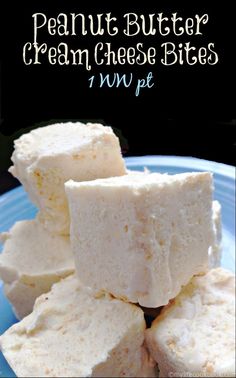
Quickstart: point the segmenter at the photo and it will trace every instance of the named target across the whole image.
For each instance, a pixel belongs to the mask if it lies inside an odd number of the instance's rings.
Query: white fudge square
[[[69,236],[52,235],[48,233],[40,223],[34,220],[29,221],[24,221],[16,222],[9,232],[2,235],[4,243],[3,250],[0,256],[0,277],[4,282],[4,290],[7,297],[12,304],[17,318],[22,318],[27,315],[32,311],[35,300],[38,296],[50,290],[52,284],[69,275],[74,272],[74,259],[71,250]]]
[[[145,307],[157,307],[167,304],[169,300],[178,294],[182,285],[186,284],[194,274],[205,272],[208,268],[208,251],[213,242],[212,207],[212,176],[208,173],[195,173],[172,175],[131,173],[126,176],[78,183],[71,180],[65,184],[70,209],[71,221],[71,243],[77,269],[81,281],[98,291],[106,291],[129,302],[138,303]]]
[[[124,162],[121,155],[119,141],[110,127],[105,127],[100,124],[84,124],[79,122],[73,123],[69,122],[67,123],[61,123],[39,128],[23,135],[15,141],[15,149],[12,156],[13,165],[10,169],[11,173],[20,180],[32,201],[39,209],[38,217],[48,230],[55,233],[64,234],[69,234],[69,223],[68,208],[64,190],[64,182],[70,179],[78,181],[94,180],[92,179],[123,175],[126,173]]]
[[[155,365],[150,358],[144,345],[144,334],[146,326],[142,310],[134,305],[123,302],[105,294],[99,298],[93,296],[91,290],[80,284],[77,277],[71,276],[54,285],[49,293],[43,295],[37,299],[33,312],[19,323],[14,325],[0,337],[0,343],[2,351],[5,357],[17,376],[26,377],[150,377],[155,376]]]
[[[160,315],[156,318],[151,327],[146,332],[146,341],[153,357],[158,363],[161,377],[235,377],[235,277],[232,273],[221,268],[210,270],[206,275],[194,277],[190,282],[172,302],[163,309]]]

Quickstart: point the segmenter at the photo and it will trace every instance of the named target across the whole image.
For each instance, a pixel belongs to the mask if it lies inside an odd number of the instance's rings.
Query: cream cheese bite
[[[70,122],[66,123],[60,123],[35,129],[17,139],[14,144],[15,148],[12,157],[13,165],[9,171],[21,182],[28,193],[32,202],[39,208],[38,218],[47,229],[51,232],[59,234],[69,234],[69,223],[68,208],[64,190],[64,184],[67,180],[72,179],[79,181],[84,181],[113,176],[119,176],[126,173],[124,162],[121,155],[119,140],[115,135],[110,127],[90,123],[84,124],[79,122],[73,123]]]
[[[160,377],[183,377],[187,376],[202,377],[235,377],[235,276],[230,272],[221,268],[210,270],[207,274],[194,277],[187,286],[185,286],[179,295],[166,306],[152,324],[151,328],[146,331],[146,341],[152,356],[157,361],[160,371]]]
[[[182,285],[186,284],[194,274],[205,272],[208,268],[208,251],[214,240],[212,214],[212,177],[210,173],[190,173],[174,175],[130,173],[126,176],[83,182],[68,181],[65,185],[69,204],[71,220],[71,244],[79,277],[83,283],[98,291],[107,291],[117,297],[130,302],[137,303],[145,307],[157,307],[167,304],[169,300],[178,294]]]
[[[150,357],[144,344],[144,334],[146,326],[142,310],[134,305],[123,302],[105,294],[100,297],[94,296],[91,290],[80,283],[77,277],[71,276],[54,285],[49,293],[43,295],[37,299],[32,313],[17,324],[8,329],[0,338],[1,349],[5,357],[17,376],[26,377],[156,377],[156,365]]]
[[[213,201],[212,206],[213,213],[212,217],[213,223],[214,238],[213,245],[210,247],[209,252],[209,269],[219,267],[221,262],[222,244],[222,233],[221,212],[221,206],[219,202],[217,201]],[[156,318],[159,314],[162,308],[163,307],[151,308],[142,307],[142,308],[144,312],[148,317],[152,319]]]
[[[4,291],[6,296],[12,304],[15,313],[18,319],[20,319],[27,315],[32,311],[35,300],[38,296],[50,290],[52,284],[69,275],[74,272],[74,259],[71,250],[69,236],[52,235],[46,231],[42,225],[35,220],[29,220],[16,222],[9,232],[1,235],[2,242],[4,242],[2,253],[0,255],[0,278],[4,283]]]

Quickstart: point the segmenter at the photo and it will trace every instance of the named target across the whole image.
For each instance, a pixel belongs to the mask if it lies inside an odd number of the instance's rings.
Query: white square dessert
[[[0,338],[1,349],[5,357],[17,376],[24,377],[150,377],[156,376],[155,363],[149,356],[146,348],[143,344],[146,326],[142,310],[134,305],[123,302],[112,297],[107,294],[100,297],[94,297],[91,290],[82,285],[75,276],[71,276],[54,285],[49,293],[43,295],[37,299],[33,312],[19,323],[14,325],[3,334]]]
[[[235,377],[235,277],[232,273],[221,268],[210,270],[206,275],[194,277],[190,282],[173,301],[161,311],[161,313],[152,324],[151,328],[146,331],[146,341],[152,356],[158,363],[161,377]]]
[[[15,141],[15,149],[12,156],[12,160],[14,164],[10,169],[11,173],[20,180],[32,201],[39,209],[38,217],[48,230],[55,233],[64,234],[69,234],[69,225],[68,208],[64,190],[64,182],[71,179],[78,181],[94,180],[92,179],[123,175],[126,173],[124,162],[121,155],[119,141],[110,127],[105,127],[100,124],[85,124],[78,122],[74,123],[68,122],[42,127],[23,135]]]
[[[90,286],[97,291],[106,291],[119,298],[148,307],[157,307],[167,304],[169,300],[177,295],[181,289],[191,278],[195,274],[205,272],[208,268],[208,250],[214,241],[212,215],[212,175],[208,173],[194,173],[171,175],[131,173],[125,176],[77,183],[71,180],[65,184],[70,209],[71,221],[71,241],[77,269],[80,278],[83,283]]]
[[[0,256],[0,277],[4,282],[4,290],[7,297],[12,304],[16,316],[20,319],[27,315],[32,311],[35,300],[38,296],[50,290],[52,284],[69,275],[74,273],[74,259],[71,250],[69,236],[53,235],[47,232],[40,223],[34,220],[16,222],[9,232],[1,235],[1,238],[4,243],[3,250]]]

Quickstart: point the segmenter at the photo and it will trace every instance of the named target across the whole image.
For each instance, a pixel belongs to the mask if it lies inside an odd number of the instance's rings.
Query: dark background
[[[54,120],[99,120],[113,127],[121,138],[122,148],[125,156],[155,154],[193,156],[235,165],[235,132],[236,128],[235,95],[235,69],[236,65],[235,54],[235,24],[233,8],[229,3],[221,3],[217,5],[207,0],[203,5],[198,1],[191,2],[188,6],[182,2],[151,2],[147,0],[140,7],[137,1],[130,1],[125,4],[101,1],[95,3],[79,1],[46,1],[42,0],[31,3],[22,0],[18,5],[10,2],[5,5],[1,2],[1,76],[1,114],[0,137],[0,192],[4,192],[16,184],[6,172],[9,166],[13,140],[24,132],[36,125]],[[190,41],[195,46],[206,46],[210,42],[215,43],[215,49],[219,56],[219,63],[214,66],[204,65],[184,66],[177,65],[166,67],[157,62],[155,66],[129,66],[103,67],[87,72],[82,66],[53,66],[46,64],[25,66],[22,59],[22,48],[25,43],[33,40],[33,29],[32,14],[36,12],[42,12],[54,18],[59,12],[68,13],[72,12],[90,14],[111,12],[118,17],[127,12],[133,12],[143,14],[163,12],[167,14],[177,11],[181,17],[192,17],[196,14],[209,13],[209,22],[203,28],[204,35],[200,37],[186,36],[175,39],[172,35],[165,38],[155,37],[105,37],[76,39],[49,37],[46,32],[39,34],[39,42],[48,42],[52,47],[62,41],[68,42],[71,47],[92,46],[100,40],[104,42],[112,42],[113,46],[132,46],[141,41],[147,46],[160,46],[162,42],[170,41],[182,43]],[[149,71],[153,72],[155,84],[154,88],[143,90],[138,98],[134,96],[134,89],[111,88],[89,89],[88,78],[96,72],[110,73],[114,72],[127,73],[133,72],[136,78],[146,75]]]

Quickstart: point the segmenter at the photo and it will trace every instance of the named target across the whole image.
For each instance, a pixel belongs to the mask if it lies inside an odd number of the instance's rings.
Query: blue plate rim
[[[163,167],[167,167],[172,166],[193,169],[213,171],[215,173],[220,174],[227,177],[235,180],[236,176],[236,167],[226,164],[209,160],[188,156],[166,155],[146,155],[142,156],[132,156],[124,158],[126,162],[129,166],[133,166],[139,163],[143,165],[147,164],[152,166],[157,164]]]

